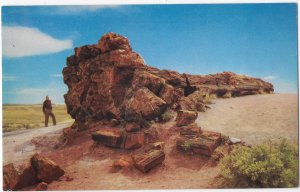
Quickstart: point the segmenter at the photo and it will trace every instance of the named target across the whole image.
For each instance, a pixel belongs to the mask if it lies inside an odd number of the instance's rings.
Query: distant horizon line
[[[2,103],[2,105],[41,105],[44,103]],[[293,92],[281,93],[275,92],[271,94],[294,94],[298,95],[298,92]],[[53,105],[67,105],[64,103],[53,103]],[[263,94],[255,94],[258,95],[265,95]],[[238,97],[242,97],[244,96],[240,96]],[[250,96],[255,96],[253,95],[252,95]]]

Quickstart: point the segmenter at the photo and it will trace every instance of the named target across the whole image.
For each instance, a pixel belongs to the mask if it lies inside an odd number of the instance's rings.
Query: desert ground
[[[55,181],[48,185],[48,190],[84,190],[107,189],[171,189],[218,188],[216,180],[220,173],[218,166],[214,161],[206,157],[183,154],[177,151],[175,146],[176,138],[179,137],[179,130],[176,128],[174,120],[163,124],[155,124],[158,130],[160,140],[165,142],[165,148],[166,158],[163,164],[153,169],[148,173],[144,174],[135,169],[126,169],[118,171],[112,169],[112,165],[115,160],[126,154],[134,153],[134,151],[109,148],[101,145],[95,146],[90,136],[91,130],[83,133],[81,137],[68,146],[56,148],[54,143],[59,141],[61,137],[61,129],[69,125],[62,125],[53,127],[6,133],[3,135],[4,157],[4,164],[30,158],[33,153],[37,151],[53,160],[61,166],[66,172],[64,176],[58,181]],[[298,98],[296,94],[271,94],[267,95],[254,95],[235,98],[214,100],[214,104],[210,105],[211,109],[198,115],[197,124],[201,126],[203,130],[210,130],[220,132],[225,135],[240,138],[248,144],[256,144],[270,140],[275,141],[281,138],[286,138],[291,141],[297,143],[298,139]],[[33,187],[27,189],[33,189]]]
[[[2,110],[3,108],[3,132],[7,132],[19,130],[24,130],[34,128],[39,128],[44,126],[44,116],[42,110],[42,105],[3,105]],[[55,114],[56,118],[57,124],[64,123],[65,123],[72,120],[70,116],[67,112],[66,105],[61,104],[59,105],[54,105],[53,108],[53,113]],[[51,117],[50,117],[48,125],[52,125],[52,121]]]

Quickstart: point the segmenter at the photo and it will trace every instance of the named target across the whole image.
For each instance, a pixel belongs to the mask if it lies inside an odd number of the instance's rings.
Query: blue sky
[[[214,5],[160,5],[86,6],[48,6],[2,7],[2,46],[3,54],[2,63],[3,103],[42,103],[45,95],[49,95],[54,103],[64,103],[63,94],[67,93],[67,88],[64,84],[61,72],[66,63],[66,57],[73,54],[73,48],[88,44],[96,44],[102,35],[111,31],[124,35],[129,39],[134,50],[142,55],[147,64],[162,69],[172,69],[182,73],[201,74],[206,74],[230,71],[241,74],[262,78],[274,84],[276,92],[282,92],[297,93],[297,4],[216,4]]]

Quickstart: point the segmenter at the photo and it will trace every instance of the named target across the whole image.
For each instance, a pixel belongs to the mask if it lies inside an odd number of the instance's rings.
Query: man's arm
[[[45,113],[45,109],[46,105],[45,107],[45,102],[43,102],[43,108],[42,106],[43,113]]]

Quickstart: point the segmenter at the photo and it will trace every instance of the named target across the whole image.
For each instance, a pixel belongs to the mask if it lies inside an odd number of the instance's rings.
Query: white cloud
[[[15,76],[2,74],[2,80],[5,81],[15,81],[16,79],[16,77]]]
[[[273,80],[277,78],[277,77],[270,75],[265,77],[261,78],[264,80]]]
[[[63,75],[61,74],[52,74],[49,76],[54,77],[63,77]]]
[[[93,12],[105,9],[110,9],[117,8],[120,6],[118,5],[87,5],[85,6],[79,5],[75,6],[59,6],[54,9],[55,10],[51,12],[51,14],[64,15],[70,15],[77,14],[85,12]]]
[[[3,56],[10,57],[19,57],[36,55],[47,54],[58,52],[68,49],[72,49],[72,40],[60,40],[53,37],[40,31],[36,28],[25,27],[21,26],[4,26],[2,29],[3,45],[2,50],[3,48]]]

